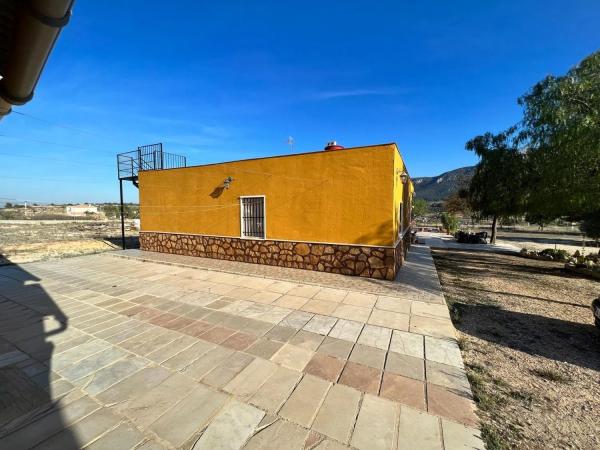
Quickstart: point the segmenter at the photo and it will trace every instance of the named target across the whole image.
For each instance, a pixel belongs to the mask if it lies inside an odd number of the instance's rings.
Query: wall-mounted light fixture
[[[404,171],[401,172],[401,174],[399,170],[397,172],[399,175],[403,184],[404,184],[408,181],[409,177],[407,173]]]
[[[223,182],[223,188],[225,189],[229,189],[231,183],[234,179],[230,176],[228,176]]]

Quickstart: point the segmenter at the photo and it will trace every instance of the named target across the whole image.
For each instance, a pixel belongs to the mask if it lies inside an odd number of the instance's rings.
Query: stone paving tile
[[[121,417],[117,416],[109,408],[102,408],[77,422],[63,431],[53,436],[49,439],[43,442],[41,446],[45,449],[52,450],[52,449],[61,450],[68,448],[72,448],[74,444],[82,447],[89,443],[99,436],[112,428],[121,421]]]
[[[382,350],[387,351],[390,343],[392,331],[391,329],[368,324],[364,326],[364,327],[358,339],[357,343],[364,345],[378,348]]]
[[[343,319],[339,319],[336,323],[332,329],[329,334],[330,337],[345,340],[351,342],[356,342],[364,325],[363,323]]]
[[[207,352],[188,366],[182,371],[186,375],[196,380],[200,380],[219,365],[232,355],[234,351],[220,346],[216,346]]]
[[[139,430],[129,423],[122,423],[114,429],[105,434],[85,448],[88,450],[129,449],[136,447],[136,445],[143,441],[145,437]]]
[[[260,338],[246,350],[246,352],[259,357],[266,359],[270,359],[284,344],[281,342],[269,340],[270,339]]]
[[[465,425],[474,427],[478,425],[478,420],[475,414],[475,405],[473,401],[470,397],[463,394],[457,394],[446,388],[428,383],[427,388],[428,412],[443,417],[447,418]]]
[[[410,314],[411,310],[411,306],[413,302],[411,301],[396,297],[384,296],[379,295],[377,299],[375,306],[375,308],[382,310],[391,311],[406,314]]]
[[[194,446],[194,450],[235,449],[241,448],[246,441],[253,435],[256,428],[264,416],[264,412],[249,405],[233,400],[217,415]]]
[[[235,330],[230,329],[224,327],[216,326],[199,336],[200,339],[217,344],[221,343],[230,337],[235,334]]]
[[[157,419],[149,428],[161,438],[165,440],[177,448],[182,445],[196,433],[202,430],[209,422],[212,417],[218,412],[228,399],[228,396],[220,392],[215,391],[202,385],[197,385],[194,390],[188,393],[184,399],[172,407]]]
[[[190,336],[184,335],[179,338],[168,345],[155,350],[149,354],[145,355],[146,358],[160,364],[170,358],[194,344],[198,340]]]
[[[249,297],[248,300],[253,302],[266,304],[270,304],[274,302],[282,296],[280,294],[273,292],[264,291],[260,291],[255,294]],[[284,306],[283,304],[279,306]]]
[[[439,305],[420,302],[414,302],[411,309],[411,314],[420,316],[441,318],[446,319],[450,319],[449,311],[447,305]]]
[[[310,375],[305,375],[294,391],[280,410],[279,415],[295,423],[308,427],[312,424],[314,418],[325,396],[331,385],[330,383]]]
[[[215,325],[220,324],[231,317],[228,313],[219,311],[214,311],[204,317],[202,320],[207,323]]]
[[[308,298],[286,294],[275,300],[273,304],[282,307],[289,308],[295,310],[302,308],[309,300]]]
[[[293,328],[279,325],[275,325],[275,326],[265,334],[265,338],[282,342],[287,342],[296,334],[297,330]]]
[[[82,397],[70,403],[43,416],[34,422],[0,439],[0,448],[13,449],[18,449],[31,448],[60,431],[65,427],[88,415],[101,407],[100,405],[88,397]]]
[[[295,329],[295,330],[299,330],[314,316],[313,314],[301,311],[293,311],[280,322],[279,325]]]
[[[461,368],[464,367],[461,353],[456,340],[440,339],[428,336],[425,336],[425,351],[426,359],[432,361]]]
[[[323,287],[313,298],[316,300],[323,300],[331,302],[341,303],[349,292],[346,290],[331,288]]]
[[[237,316],[232,313],[226,313],[226,318],[225,316],[224,320],[219,324],[224,327],[229,328],[236,330],[241,330],[249,323],[250,319],[245,318]]]
[[[347,294],[342,303],[358,306],[372,308],[375,304],[377,300],[377,295],[357,292],[352,291]]]
[[[444,319],[412,315],[410,322],[410,332],[436,337],[438,338],[455,339],[455,332],[452,323],[449,319]]]
[[[307,312],[324,315],[329,315],[338,307],[338,303],[322,300],[318,300],[312,299],[303,305],[300,309]]]
[[[301,330],[289,341],[290,344],[312,351],[316,351],[324,339],[325,337],[319,334],[307,331]]]
[[[109,343],[95,338],[94,340],[86,342],[61,353],[53,357],[52,364],[54,370],[59,370],[64,368],[81,360],[111,347]]]
[[[275,281],[267,286],[266,289],[270,291],[285,294],[297,286],[295,283],[292,283],[284,281],[279,281],[275,280]]]
[[[236,352],[229,357],[205,376],[202,380],[202,382],[211,386],[218,388],[225,386],[229,382],[255,359],[251,356],[241,352]]]
[[[441,430],[438,418],[421,411],[416,410],[408,407],[401,407],[398,437],[398,449],[443,450]]]
[[[386,359],[385,367],[385,371],[422,381],[425,380],[424,360],[423,359],[391,352],[389,352]],[[428,368],[427,373],[429,378],[430,372]]]
[[[99,370],[92,374],[88,378],[83,389],[91,395],[96,395],[113,385],[133,374],[147,365],[147,361],[131,355]]]
[[[146,323],[139,322],[137,326],[132,326],[126,330],[120,332],[111,336],[104,338],[104,340],[116,345],[125,340],[144,332],[145,331],[152,327]]]
[[[203,341],[197,341],[196,343],[176,354],[162,363],[162,365],[174,370],[180,370],[185,368],[201,356],[216,346],[211,343]]]
[[[410,315],[391,311],[386,311],[382,310],[374,309],[371,314],[368,320],[368,324],[380,326],[403,331],[408,331],[409,327],[409,323]]]
[[[259,320],[252,319],[248,319],[244,327],[241,331],[259,337],[264,336],[274,325],[271,323],[264,322]]]
[[[395,447],[396,439],[396,434],[399,411],[398,406],[392,402],[381,398],[366,394],[362,402],[351,441],[351,445],[361,450],[391,449]]]
[[[96,398],[106,406],[110,406],[116,403],[120,403],[124,404],[128,401],[142,394],[163,382],[171,375],[171,372],[163,367],[158,367],[154,366],[145,368],[113,385],[104,391],[96,395]]]
[[[337,308],[333,311],[332,316],[348,320],[366,323],[371,313],[371,308],[356,306],[348,304],[339,304]]]
[[[390,351],[419,358],[424,358],[424,337],[420,335],[402,331],[394,330],[390,344]]]
[[[271,362],[260,359],[255,359],[247,366],[234,378],[224,387],[225,391],[235,395],[244,399],[250,398],[277,369],[277,365]]]
[[[387,372],[384,372],[380,393],[381,396],[410,406],[417,409],[426,410],[425,389],[425,384],[421,381]]]
[[[447,450],[457,450],[461,449],[478,450],[484,450],[485,448],[483,441],[481,439],[481,435],[479,429],[467,427],[444,419],[441,419],[444,439],[444,448]]]
[[[253,435],[244,447],[245,450],[265,450],[269,449],[304,450],[309,431],[305,428],[287,421],[279,419],[261,428],[258,432]]]
[[[315,353],[304,369],[305,372],[332,382],[336,382],[338,379],[346,362],[345,360],[339,359],[325,354]]]
[[[335,324],[337,320],[336,318],[327,316],[319,315],[315,315],[303,328],[303,330],[319,334],[326,336],[331,330]]]
[[[262,409],[273,412],[277,412],[289,396],[301,378],[300,372],[283,367],[279,367],[275,372],[258,390],[250,399],[250,403]]]
[[[314,353],[312,351],[290,344],[285,344],[278,352],[271,357],[272,361],[285,367],[296,370],[302,371],[308,362],[312,357]]]
[[[251,335],[240,332],[234,334],[223,342],[222,345],[229,348],[236,350],[244,350],[246,349],[255,342],[256,342],[257,338]]]
[[[139,334],[131,338],[119,343],[119,347],[123,348],[129,351],[134,352],[139,355],[145,355],[175,339],[176,334],[160,328],[155,328]]]
[[[360,344],[356,344],[353,349],[350,355],[349,360],[353,362],[359,363],[374,368],[383,370],[386,357],[386,352],[379,349],[366,346]]]
[[[348,341],[343,340],[334,338],[327,336],[316,351],[319,353],[323,353],[341,359],[347,359],[353,347],[353,343]]]
[[[312,426],[312,429],[344,443],[348,442],[358,412],[361,395],[358,391],[342,385],[333,385],[331,389],[329,390]]]
[[[456,367],[438,363],[433,361],[426,361],[427,382],[446,387],[457,393],[461,393],[467,396],[471,395],[471,390],[470,385],[464,370],[460,369]]]
[[[350,361],[348,361],[345,366],[339,379],[339,383],[352,387],[360,391],[377,395],[379,391],[380,381],[381,381],[382,371],[377,369]]]
[[[143,427],[147,427],[158,419],[164,412],[184,398],[188,397],[193,390],[197,388],[198,384],[189,378],[179,374],[175,373],[151,389],[146,389],[142,395],[133,398],[125,404],[118,404],[114,407],[135,423]]]
[[[214,325],[200,320],[195,320],[193,323],[184,328],[178,331],[190,336],[198,337],[205,333],[214,327]]]
[[[321,289],[321,287],[312,285],[298,285],[286,293],[292,295],[309,298],[313,298]]]

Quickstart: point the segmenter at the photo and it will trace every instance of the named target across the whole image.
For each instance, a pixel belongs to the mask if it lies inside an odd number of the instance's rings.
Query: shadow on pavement
[[[54,348],[52,338],[64,332],[68,326],[68,319],[51,297],[39,283],[39,279],[17,265],[0,266],[0,448],[31,448],[29,440],[39,438],[36,443],[64,429],[65,425],[61,412],[56,410],[58,406],[51,391],[51,365]],[[80,448],[77,439],[66,429],[62,435],[63,448]],[[43,426],[37,423],[30,425],[35,421],[43,421]],[[22,436],[28,437],[22,442]]]

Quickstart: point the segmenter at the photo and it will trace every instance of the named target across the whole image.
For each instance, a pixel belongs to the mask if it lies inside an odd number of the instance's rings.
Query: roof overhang
[[[0,119],[5,115],[9,114],[13,105],[23,105],[32,99],[35,87],[43,70],[44,66],[61,30],[69,21],[74,0],[0,0],[0,74],[2,78],[0,82]]]

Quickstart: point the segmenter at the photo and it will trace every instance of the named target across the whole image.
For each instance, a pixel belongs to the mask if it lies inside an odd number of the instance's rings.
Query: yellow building
[[[140,243],[143,250],[198,256],[387,279],[394,279],[408,247],[413,187],[396,144],[389,144],[350,148],[335,147],[325,151],[269,157],[163,170],[141,170],[139,176],[141,228]]]

